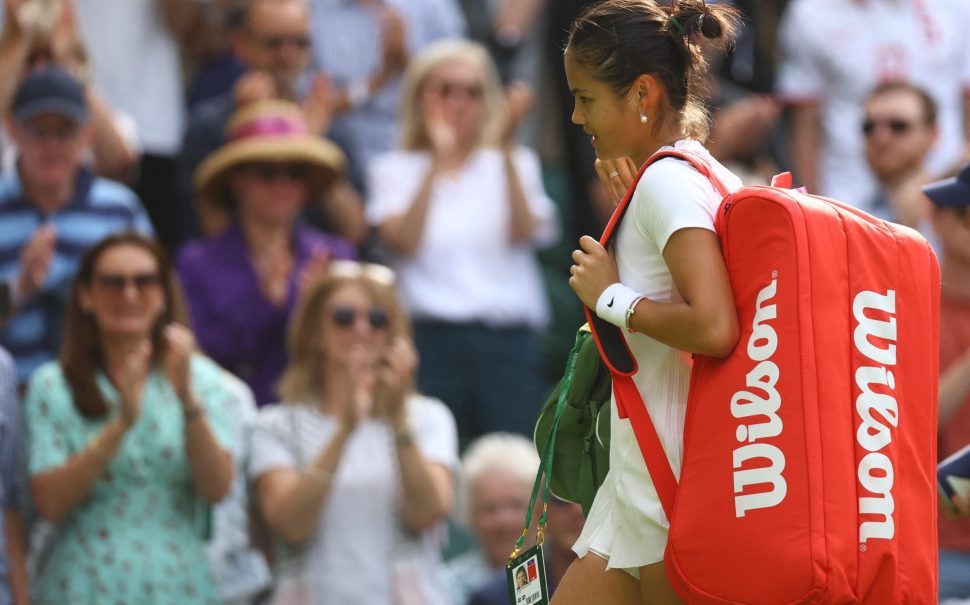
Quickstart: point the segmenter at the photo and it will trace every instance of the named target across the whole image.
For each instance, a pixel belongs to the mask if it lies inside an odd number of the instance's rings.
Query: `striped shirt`
[[[135,193],[120,183],[96,177],[86,169],[81,169],[77,177],[73,196],[65,206],[53,214],[45,216],[25,197],[19,176],[16,172],[0,177],[0,279],[13,285],[20,272],[20,252],[38,228],[46,224],[52,225],[56,234],[55,251],[40,292],[22,303],[0,334],[0,344],[8,349],[15,359],[19,381],[25,383],[35,368],[56,356],[60,347],[64,307],[81,257],[86,250],[110,234],[131,228],[151,236],[154,232],[149,219]]]

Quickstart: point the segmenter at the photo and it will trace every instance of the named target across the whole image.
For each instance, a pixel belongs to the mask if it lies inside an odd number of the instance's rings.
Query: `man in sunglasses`
[[[925,167],[927,156],[938,138],[937,113],[936,103],[923,89],[906,82],[897,81],[881,84],[870,93],[865,104],[860,131],[863,137],[866,161],[878,183],[878,190],[866,209],[878,217],[918,229],[931,240],[933,236],[930,220],[931,210],[927,201],[920,191],[920,187],[932,179]]]
[[[270,99],[279,99],[302,103],[309,131],[321,136],[326,135],[337,98],[328,80],[322,73],[308,81],[307,74],[311,58],[310,8],[306,0],[251,0],[241,15],[241,26],[232,35],[231,43],[233,52],[246,70],[230,92],[207,100],[192,111],[178,159],[178,184],[180,195],[183,237],[187,239],[200,235],[208,235],[203,213],[203,224],[198,224],[197,210],[203,211],[193,193],[192,178],[202,161],[225,142],[225,132],[230,117],[237,108],[252,102]],[[360,197],[346,182],[340,181],[326,193],[325,200],[314,200],[308,210],[315,225],[357,244],[362,242],[367,230]]]
[[[59,67],[49,67],[28,74],[15,93],[6,126],[19,151],[17,170],[0,178],[0,282],[6,284],[0,290],[9,300],[0,301],[0,308],[7,307],[10,314],[4,326],[0,317],[0,344],[8,349],[15,359],[19,382],[25,383],[33,369],[54,357],[60,346],[62,309],[80,257],[86,249],[112,233],[132,228],[152,235],[152,225],[137,196],[123,185],[97,177],[82,165],[82,156],[92,143],[93,131],[89,110],[81,85]]]
[[[790,0],[779,24],[777,40],[780,52],[776,81],[777,96],[789,107],[789,150],[795,179],[812,193],[819,193],[867,209],[877,186],[863,155],[862,111],[868,92],[884,81],[912,81],[928,92],[937,104],[940,134],[927,159],[928,168],[936,175],[951,169],[970,145],[967,104],[970,81],[970,36],[966,36],[966,25],[970,19],[970,4],[963,0],[825,0]]]
[[[938,451],[941,460],[970,443],[970,208],[970,164],[955,176],[926,186],[922,189],[933,204],[933,223],[940,241],[942,289],[941,293],[940,332],[939,438]],[[939,523],[939,600],[970,598],[970,518],[951,519],[940,514]]]

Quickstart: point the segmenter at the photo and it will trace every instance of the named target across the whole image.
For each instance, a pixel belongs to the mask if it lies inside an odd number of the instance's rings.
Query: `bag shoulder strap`
[[[620,418],[629,417],[637,441],[667,518],[671,519],[677,492],[678,484],[658,434],[632,377],[637,371],[636,362],[619,328],[601,319],[587,307],[585,311],[599,350],[613,378],[613,389]],[[641,177],[647,168],[655,162],[666,157],[674,157],[687,161],[699,172],[706,177],[724,198],[731,193],[716,175],[707,158],[695,153],[672,150],[655,153],[646,161],[614,212],[600,239],[600,243],[605,247],[611,242],[619,223],[626,211]]]
[[[640,169],[635,179],[614,211],[599,240],[605,248],[611,242],[619,223],[625,214],[636,188],[646,169],[659,160],[669,157],[677,158],[689,162],[698,172],[707,177],[721,196],[725,197],[731,193],[724,184],[716,175],[713,168],[704,156],[695,152],[675,150],[666,150],[654,154],[646,160]]]
[[[689,162],[698,172],[707,177],[722,196],[726,196],[730,193],[727,188],[716,176],[712,167],[705,157],[697,153],[670,149],[656,153],[646,160],[613,213],[599,240],[605,249],[612,242],[619,224],[627,210],[640,180],[647,169],[655,162],[668,157],[676,158]],[[604,362],[613,374],[633,376],[638,370],[636,361],[618,328],[600,318],[590,309],[585,309],[587,320],[591,327],[596,343]]]

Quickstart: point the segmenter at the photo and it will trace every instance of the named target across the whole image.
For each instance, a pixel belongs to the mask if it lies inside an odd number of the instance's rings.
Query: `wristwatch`
[[[414,434],[412,430],[408,427],[409,428],[404,428],[395,432],[395,441],[398,446],[405,446],[414,442]]]

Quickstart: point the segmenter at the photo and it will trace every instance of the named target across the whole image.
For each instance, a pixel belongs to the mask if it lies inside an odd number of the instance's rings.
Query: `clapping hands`
[[[37,229],[21,251],[19,260],[21,269],[16,285],[20,297],[31,298],[39,292],[47,276],[53,256],[57,239],[56,233],[52,225],[46,224]]]
[[[402,425],[405,419],[405,403],[407,396],[413,385],[418,362],[417,352],[409,338],[399,335],[385,348],[384,352],[375,359],[373,353],[363,348],[351,350],[348,355],[348,372],[351,377],[352,391],[347,394],[349,404],[345,405],[342,421],[345,427],[352,430],[362,419],[369,417],[383,418],[396,427]]]
[[[173,323],[166,326],[163,331],[164,350],[162,358],[162,365],[167,378],[184,406],[191,402],[190,373],[190,358],[196,347],[194,336],[188,327]],[[143,391],[150,370],[153,351],[152,342],[146,339],[125,360],[117,381],[117,387],[120,398],[120,416],[126,427],[131,427],[140,416]]]
[[[197,348],[193,333],[187,327],[173,322],[165,327],[163,333],[163,338],[166,346],[162,362],[167,377],[173,388],[183,404],[191,399],[190,380],[190,359],[192,354]]]

